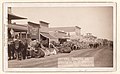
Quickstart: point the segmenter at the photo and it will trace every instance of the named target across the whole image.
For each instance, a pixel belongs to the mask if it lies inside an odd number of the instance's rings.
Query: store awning
[[[40,32],[41,35],[47,38],[52,39],[56,39],[56,38],[52,36],[48,33],[44,32]]]
[[[12,14],[8,14],[8,19],[13,20],[24,19],[28,19],[23,17],[22,17]]]
[[[61,38],[67,39],[71,39],[70,38],[69,36],[65,36]]]
[[[27,32],[27,26],[23,25],[15,24],[8,24],[8,29],[12,29],[16,32]]]

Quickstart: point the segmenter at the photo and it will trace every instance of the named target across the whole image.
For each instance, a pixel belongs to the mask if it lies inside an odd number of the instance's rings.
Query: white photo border
[[[26,2],[5,2],[7,3],[3,3],[3,22],[2,26],[3,30],[3,40],[2,38],[3,42],[3,70],[6,71],[15,71],[13,72],[18,71],[116,71],[117,67],[117,25],[116,21],[117,23],[116,19],[117,20],[116,16],[117,12],[116,13],[117,9],[117,4],[113,2],[110,2],[106,3],[108,2],[98,3],[100,2],[94,3],[86,3],[70,2],[43,2],[39,3],[35,2],[34,3],[28,2],[24,3]],[[8,15],[7,11],[8,7],[96,7],[94,6],[98,7],[102,7],[111,6],[113,7],[113,44],[114,42],[113,51],[113,66],[112,68],[106,67],[102,68],[104,67],[95,68],[97,67],[91,68],[8,68],[8,64],[7,49],[6,51],[7,47],[8,38],[7,35],[8,37],[7,31],[8,27],[7,23],[8,25],[7,20],[8,16],[6,15]]]

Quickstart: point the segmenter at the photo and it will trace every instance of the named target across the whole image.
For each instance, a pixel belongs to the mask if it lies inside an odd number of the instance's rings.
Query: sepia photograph
[[[115,70],[116,66],[116,4],[114,3],[4,3],[4,20],[3,22],[5,35],[4,33],[4,57],[4,70],[7,71],[111,71]]]

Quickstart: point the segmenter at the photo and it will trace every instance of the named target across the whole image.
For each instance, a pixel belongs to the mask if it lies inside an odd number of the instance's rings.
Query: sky
[[[36,23],[39,23],[39,21],[44,21],[50,23],[49,26],[50,27],[72,27],[77,26],[81,27],[81,34],[85,35],[83,34],[88,33],[92,33],[93,35],[98,37],[99,38],[104,38],[109,40],[113,40],[113,8],[111,7],[45,7],[47,8],[43,7],[13,7],[12,9],[12,13],[16,15],[28,18],[27,20],[12,21],[20,24],[27,24],[28,21],[32,21]]]

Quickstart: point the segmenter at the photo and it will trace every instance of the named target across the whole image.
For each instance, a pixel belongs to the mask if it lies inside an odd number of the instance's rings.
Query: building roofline
[[[28,21],[28,24],[40,25],[40,24]]]
[[[78,26],[74,26],[77,28],[82,29]]]
[[[14,25],[18,26],[27,27],[28,24],[24,25],[19,24],[15,24],[11,23],[13,24],[7,24],[10,25]]]
[[[44,23],[48,25],[50,23],[48,23],[44,21],[40,21],[40,23]]]
[[[12,14],[8,13],[8,19],[12,20],[23,19],[28,19],[26,18],[22,17]]]
[[[49,27],[52,28],[67,28],[68,26],[59,26],[57,27]],[[69,26],[71,28],[76,27],[74,26]]]

